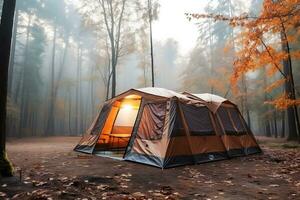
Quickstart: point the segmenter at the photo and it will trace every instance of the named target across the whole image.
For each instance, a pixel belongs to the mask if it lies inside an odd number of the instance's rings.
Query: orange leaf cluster
[[[287,94],[284,94],[280,96],[279,97],[272,101],[267,101],[264,103],[269,104],[275,106],[275,108],[280,109],[278,110],[283,110],[291,106],[298,105],[300,105],[300,99],[298,99],[294,100],[289,98]]]
[[[216,21],[227,21],[232,27],[238,27],[241,32],[235,40],[238,47],[237,57],[233,64],[233,72],[231,78],[232,87],[235,88],[239,80],[248,72],[263,68],[267,68],[267,76],[273,76],[279,73],[285,77],[277,81],[268,86],[265,91],[270,92],[284,83],[287,77],[282,73],[283,61],[287,59],[289,55],[294,59],[300,59],[300,52],[292,49],[289,53],[282,48],[287,42],[291,43],[296,41],[300,36],[300,0],[264,0],[262,10],[259,16],[255,17],[245,14],[235,17],[229,17],[221,15],[205,14],[185,14],[189,20],[193,19],[208,18],[214,19]],[[296,100],[293,101],[286,97],[286,95],[283,95],[274,100],[272,104],[279,108],[282,108],[292,104],[298,104]]]
[[[286,80],[287,79],[283,78],[281,79],[280,79],[274,82],[268,86],[267,87],[265,90],[266,92],[270,92],[274,90],[274,89],[279,87],[283,85],[286,81]]]

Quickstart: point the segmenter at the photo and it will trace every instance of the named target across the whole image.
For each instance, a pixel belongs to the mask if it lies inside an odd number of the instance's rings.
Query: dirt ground
[[[180,167],[163,170],[145,165],[77,153],[72,151],[80,138],[76,137],[52,137],[50,138],[18,139],[9,141],[7,146],[9,158],[16,168],[15,177],[7,179],[0,179],[0,199],[52,199],[170,199],[277,199],[300,199],[300,147],[284,143],[280,140],[267,140],[263,138],[259,138],[264,154],[237,158],[221,161]]]

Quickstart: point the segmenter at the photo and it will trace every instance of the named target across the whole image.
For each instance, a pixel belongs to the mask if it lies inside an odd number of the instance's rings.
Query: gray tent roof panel
[[[222,102],[228,101],[228,100],[220,96],[208,93],[204,93],[200,94],[191,94],[207,102],[224,103]]]
[[[162,88],[152,87],[148,87],[144,88],[134,89],[134,90],[149,94],[162,97],[169,98],[175,97],[183,99],[190,100],[186,95],[178,93],[174,91]]]

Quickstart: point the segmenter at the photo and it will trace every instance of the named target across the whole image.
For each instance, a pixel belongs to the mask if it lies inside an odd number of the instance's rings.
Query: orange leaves
[[[277,88],[281,86],[285,83],[286,79],[285,78],[281,78],[283,79],[280,79],[274,82],[265,89],[266,92],[270,92]]]
[[[235,51],[236,58],[233,64],[233,71],[230,79],[233,90],[238,88],[238,83],[243,76],[252,71],[258,70],[262,68],[266,68],[266,76],[274,78],[279,73],[282,77],[265,88],[265,92],[271,92],[285,83],[287,75],[283,71],[283,61],[288,61],[290,55],[293,60],[300,59],[300,50],[291,49],[287,50],[287,43],[295,43],[300,37],[300,0],[264,0],[262,10],[259,16],[255,17],[245,14],[234,17],[230,17],[221,15],[205,14],[186,14],[190,21],[192,19],[208,18],[213,19],[216,21],[226,21],[233,27],[238,27],[239,34],[235,40]],[[299,100],[291,100],[287,95],[283,94],[274,100],[266,103],[274,105],[277,109],[283,109],[289,106],[300,104]],[[216,84],[215,81],[209,84]]]
[[[234,70],[231,77],[231,82],[234,89],[240,78],[248,72],[261,68],[266,68],[266,75],[270,77],[276,75],[279,71],[282,75],[282,65],[283,61],[288,59],[288,52],[293,59],[300,59],[300,52],[292,49],[291,52],[283,51],[282,46],[287,42],[291,43],[296,41],[296,39],[300,37],[300,31],[294,31],[296,26],[299,26],[300,6],[300,0],[290,0],[280,1],[265,0],[261,14],[257,18],[249,19],[244,19],[243,28],[241,33],[237,41],[242,48],[237,53],[237,58],[234,63]],[[273,101],[268,103],[280,108],[285,108],[291,105],[299,104],[299,101],[290,99],[285,95],[283,95]],[[285,76],[283,78],[270,84],[265,90],[267,92],[271,92],[276,88],[280,87],[285,81]],[[280,37],[282,33],[292,33],[287,36],[286,40]]]
[[[288,108],[288,107],[296,105],[300,105],[300,99],[293,100],[289,98],[287,94],[282,94],[284,95],[280,95],[279,97],[272,101],[267,101],[264,103],[269,104],[275,106],[275,108],[280,109],[278,110],[283,110]]]

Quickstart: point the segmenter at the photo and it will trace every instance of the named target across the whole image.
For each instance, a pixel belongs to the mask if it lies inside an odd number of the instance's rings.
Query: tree
[[[268,85],[268,90],[270,91],[283,85],[285,89],[284,93],[279,95],[266,103],[273,105],[278,109],[287,109],[288,123],[289,130],[288,139],[295,140],[298,138],[297,133],[297,128],[300,135],[300,128],[297,107],[300,103],[300,100],[296,98],[295,87],[293,75],[291,58],[300,59],[300,52],[290,48],[290,43],[293,43],[299,36],[300,4],[300,0],[281,0],[275,1],[269,0],[265,0],[263,4],[262,10],[259,16],[252,16],[245,14],[235,17],[230,17],[222,15],[207,15],[191,14],[187,17],[194,18],[212,18],[218,21],[228,21],[231,26],[238,28],[241,32],[237,39],[237,43],[242,48],[237,52],[238,56],[234,63],[234,70],[231,79],[232,85],[235,87],[242,76],[250,72],[261,68],[265,68],[269,77],[273,77],[278,74],[282,75],[280,79]],[[288,35],[293,31],[294,35]],[[272,37],[268,41],[265,39]]]
[[[15,0],[4,0],[1,18],[0,31],[0,41],[1,45],[0,52],[0,81],[1,79],[0,86],[0,172],[2,176],[12,176],[12,167],[6,157],[5,145],[6,141],[6,115],[7,95],[8,73],[11,44],[14,14],[16,2]]]
[[[124,18],[124,11],[126,4],[126,0],[122,0],[119,2],[112,3],[114,2],[110,0],[99,0],[102,10],[104,20],[108,35],[110,44],[111,55],[112,79],[112,97],[115,97],[116,93],[116,69],[118,61],[120,54],[120,46],[121,30]]]
[[[43,27],[42,27],[37,24],[33,24],[30,28],[30,40],[26,42],[26,49],[24,53],[24,57],[25,59],[23,67],[23,72],[22,91],[21,95],[22,99],[21,101],[20,116],[20,130],[19,134],[28,135],[32,135],[35,131],[36,117],[38,112],[41,108],[41,94],[40,90],[43,83],[40,73],[40,69],[42,65],[46,38]]]
[[[109,59],[105,62],[108,65],[105,70],[102,70],[101,76],[105,75],[105,84],[107,88],[107,94],[109,94],[108,89],[111,89],[111,97],[115,97],[117,90],[117,83],[118,65],[120,65],[121,58],[133,53],[136,48],[136,43],[138,36],[137,32],[144,26],[144,22],[149,22],[148,2],[146,1],[142,2],[137,0],[132,1],[122,0],[110,1],[112,0],[90,0],[85,2],[83,6],[81,6],[81,12],[84,18],[84,24],[88,27],[93,29],[99,37],[98,39],[101,43],[103,51],[101,56]],[[153,17],[156,11],[153,9]],[[152,7],[156,6],[155,2]]]
[[[153,21],[158,19],[159,5],[157,1],[148,0],[148,4],[146,9],[146,7],[143,8],[143,5],[139,5],[140,8],[141,6],[144,10],[148,9],[148,14],[145,13],[141,16],[142,20],[142,25],[138,31],[137,32],[138,37],[136,42],[140,45],[137,46],[137,51],[139,55],[139,60],[138,67],[142,70],[142,74],[139,78],[139,86],[142,87],[147,87],[155,84],[155,78],[154,61],[153,54],[154,54],[153,50],[152,31],[152,24],[151,24]]]
[[[55,108],[56,94],[57,92],[55,84],[55,68],[56,54],[57,46],[58,30],[59,28],[64,26],[66,10],[65,2],[64,1],[56,0],[48,0],[45,4],[45,9],[46,9],[43,15],[44,17],[50,21],[51,21],[53,28],[52,48],[51,65],[50,86],[50,94],[48,112],[48,117],[46,127],[46,134],[49,135],[54,134],[55,126],[55,121],[54,117],[55,113]],[[66,51],[68,47],[67,44],[65,49]]]

